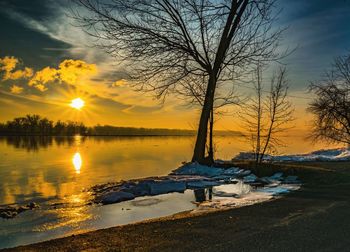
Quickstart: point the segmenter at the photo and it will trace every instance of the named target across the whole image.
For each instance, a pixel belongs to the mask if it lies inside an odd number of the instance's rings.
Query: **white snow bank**
[[[339,149],[320,150],[305,154],[287,155],[274,156],[268,155],[264,156],[264,160],[268,161],[287,162],[299,162],[322,161],[350,161],[350,148],[337,148]],[[251,160],[254,158],[254,154],[250,152],[242,152],[232,159],[234,160]]]

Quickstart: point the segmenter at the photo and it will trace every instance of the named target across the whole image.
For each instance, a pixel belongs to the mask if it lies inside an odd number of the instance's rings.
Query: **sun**
[[[77,99],[73,99],[70,104],[71,107],[77,109],[77,110],[81,110],[84,107],[85,103],[81,98],[75,98]]]

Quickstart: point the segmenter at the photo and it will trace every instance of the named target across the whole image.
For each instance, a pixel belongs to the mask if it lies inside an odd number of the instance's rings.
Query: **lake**
[[[195,209],[193,192],[187,191],[183,194],[175,193],[153,197],[143,197],[133,201],[101,207],[93,206],[88,206],[84,203],[87,196],[84,190],[94,185],[102,183],[146,177],[167,175],[184,161],[190,161],[195,137],[40,137],[32,138],[0,137],[0,205],[16,204],[21,205],[36,201],[40,206],[39,210],[25,212],[12,219],[0,219],[0,247],[8,247],[35,242],[100,228],[129,223],[155,217],[165,216],[179,212]],[[241,151],[250,150],[250,146],[242,139],[238,137],[215,137],[216,157],[222,159],[230,159]],[[280,149],[287,153],[306,152],[316,149],[313,145],[300,137],[287,138],[288,148]],[[324,145],[317,148],[330,146]]]

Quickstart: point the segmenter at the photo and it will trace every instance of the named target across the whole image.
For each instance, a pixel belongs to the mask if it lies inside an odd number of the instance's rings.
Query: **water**
[[[146,197],[138,198],[132,201],[106,206],[89,206],[85,205],[88,194],[83,190],[97,184],[122,180],[166,175],[179,166],[181,162],[190,160],[194,142],[194,137],[73,137],[69,138],[60,137],[56,138],[0,138],[0,205],[18,204],[23,205],[29,202],[35,202],[40,204],[41,208],[33,211],[27,211],[10,220],[0,219],[0,248],[31,243],[91,230],[129,223],[195,209],[197,205],[192,202],[198,201],[194,192],[188,190],[183,194],[175,193],[153,197]],[[217,158],[230,159],[239,152],[249,150],[249,145],[237,137],[216,137]],[[311,145],[307,145],[303,140],[301,148],[297,141],[289,147],[289,152],[304,151],[310,151],[315,148]]]

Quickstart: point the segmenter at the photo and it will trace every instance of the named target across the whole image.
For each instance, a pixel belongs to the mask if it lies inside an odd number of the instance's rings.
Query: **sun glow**
[[[75,98],[77,99],[73,99],[70,104],[71,107],[77,109],[77,110],[81,110],[84,107],[85,103],[81,98]]]

